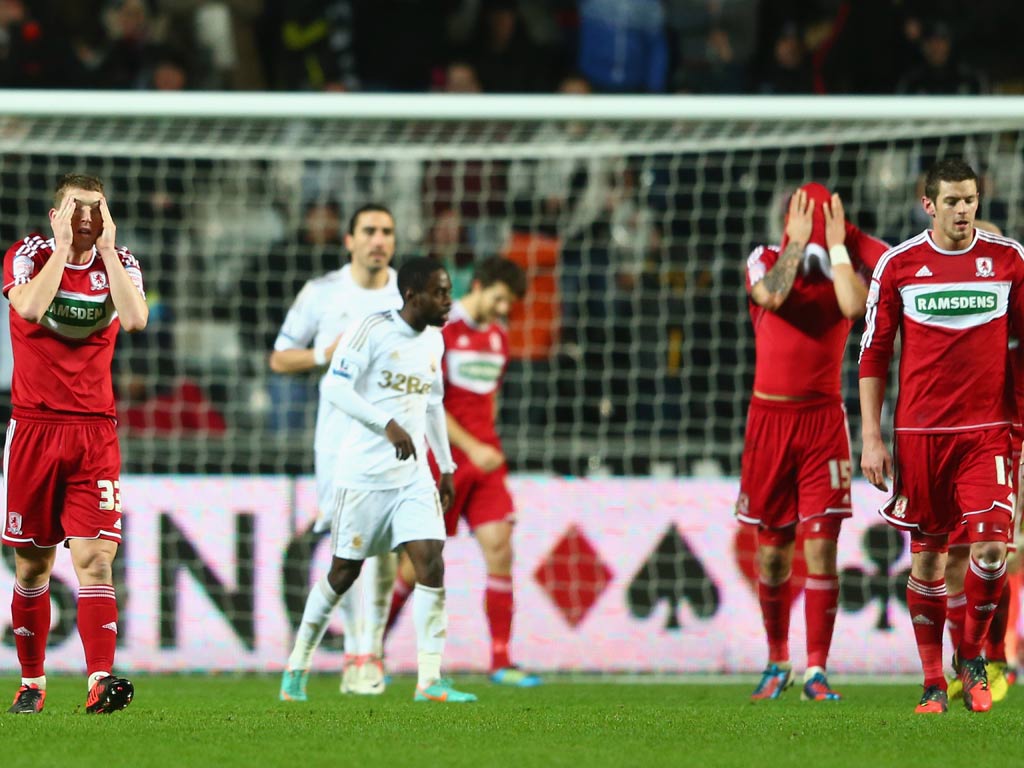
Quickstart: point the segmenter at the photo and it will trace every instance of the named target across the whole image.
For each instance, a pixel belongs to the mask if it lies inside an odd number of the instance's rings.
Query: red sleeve
[[[762,245],[754,249],[748,256],[746,274],[746,288],[748,293],[752,290],[753,286],[762,280],[769,270],[774,266],[778,259],[779,253],[777,249]]]
[[[889,249],[889,245],[881,240],[865,233],[848,221],[846,242],[852,259],[867,267],[869,273],[874,270],[882,255]]]
[[[1016,268],[1011,286],[1010,307],[1011,334],[1020,340],[1024,337],[1024,249],[1019,245],[1014,246]],[[1024,375],[1024,370],[1018,370],[1016,375]]]
[[[891,257],[882,257],[873,273],[868,292],[866,311],[866,325],[862,338],[860,360],[860,378],[887,378],[890,361],[893,353],[894,340],[899,327],[902,308],[900,297],[895,285],[895,268]]]
[[[5,254],[4,263],[4,274],[3,293],[5,298],[12,287],[28,283],[35,275],[42,263],[39,248],[47,242],[37,235],[31,235],[12,245]]]

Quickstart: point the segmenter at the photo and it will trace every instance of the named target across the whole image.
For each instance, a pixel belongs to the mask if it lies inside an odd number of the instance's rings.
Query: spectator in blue
[[[669,60],[664,9],[661,0],[579,0],[579,69],[596,90],[605,92],[656,93],[665,92],[667,84]]]

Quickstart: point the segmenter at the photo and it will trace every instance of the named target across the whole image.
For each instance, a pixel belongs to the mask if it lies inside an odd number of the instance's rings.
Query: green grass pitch
[[[303,704],[278,702],[278,676],[134,676],[136,699],[127,710],[107,716],[84,716],[84,681],[77,677],[51,677],[46,708],[40,716],[0,715],[4,768],[20,766],[271,766],[417,766],[423,768],[569,766],[579,768],[614,766],[799,766],[828,768],[974,764],[1020,765],[1024,722],[1024,686],[1011,691],[1009,698],[987,715],[971,715],[956,701],[946,716],[916,716],[911,713],[920,689],[913,684],[836,684],[847,699],[837,704],[803,703],[794,687],[778,702],[751,704],[747,699],[752,683],[649,683],[552,680],[536,690],[499,689],[480,677],[458,677],[459,687],[479,694],[481,701],[470,705],[413,704],[411,678],[397,678],[381,698],[357,698],[338,694],[336,675],[319,675],[310,680],[310,701]],[[0,677],[0,690],[15,692],[17,679]]]

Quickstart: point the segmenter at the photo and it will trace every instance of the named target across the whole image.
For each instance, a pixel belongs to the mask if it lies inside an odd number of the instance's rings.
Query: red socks
[[[839,595],[838,577],[826,575],[815,576],[809,574],[804,584],[805,616],[807,631],[807,667],[817,667],[826,668],[835,622]]]
[[[49,583],[35,588],[28,588],[15,581],[13,596],[11,607],[12,625],[22,677],[29,678],[42,677],[44,673],[44,665],[46,646],[51,620],[51,611]]]
[[[118,614],[114,587],[110,585],[82,586],[79,590],[77,612],[77,623],[85,654],[87,672],[90,676],[95,672],[110,672],[113,666],[117,637],[117,622]]]
[[[790,661],[788,640],[791,602],[790,591],[790,580],[788,579],[777,585],[767,585],[762,581],[758,581],[758,595],[769,648],[769,663]]]
[[[954,595],[947,595],[947,611],[946,620],[952,646],[954,653],[960,646],[963,639],[963,631],[966,614],[966,608],[967,600],[965,592],[960,592]]]
[[[964,636],[960,645],[959,658],[963,660],[976,658],[981,655],[990,624],[1002,596],[1006,579],[1006,565],[1004,561],[996,570],[985,569],[971,556],[969,568],[965,578],[965,592],[967,599],[967,608],[964,626]]]
[[[510,640],[514,605],[512,577],[492,574],[487,577],[485,596],[485,610],[490,631],[492,659],[491,666],[492,671],[511,666],[508,647]]]
[[[907,603],[911,618],[924,674],[924,687],[936,685],[945,690],[947,686],[943,672],[942,651],[943,628],[946,616],[946,589],[944,579],[933,581],[921,581],[910,575],[907,585]]]

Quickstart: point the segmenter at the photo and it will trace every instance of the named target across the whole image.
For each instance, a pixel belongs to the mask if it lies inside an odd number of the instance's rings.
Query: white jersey
[[[399,488],[411,484],[419,473],[429,475],[425,435],[428,408],[443,413],[443,338],[438,328],[430,327],[419,333],[408,325],[396,309],[367,317],[342,339],[335,352],[321,390],[332,413],[330,438],[334,443],[336,454],[332,480],[335,487],[368,490]],[[395,448],[384,434],[384,426],[392,418],[411,436],[416,449],[416,458],[396,459]],[[332,401],[341,401],[352,389],[374,412],[361,414],[376,422],[373,427],[342,412]]]
[[[394,269],[388,268],[388,283],[382,289],[364,289],[353,281],[350,264],[339,269],[307,282],[296,298],[286,317],[274,345],[275,350],[317,348],[327,348],[341,335],[364,317],[377,312],[401,308],[402,300],[397,285],[397,274]],[[314,449],[332,456],[336,443],[325,436],[329,433],[338,434],[337,428],[327,423],[331,416],[323,395],[323,384],[326,378],[326,370],[320,382],[320,394],[316,424]]]

